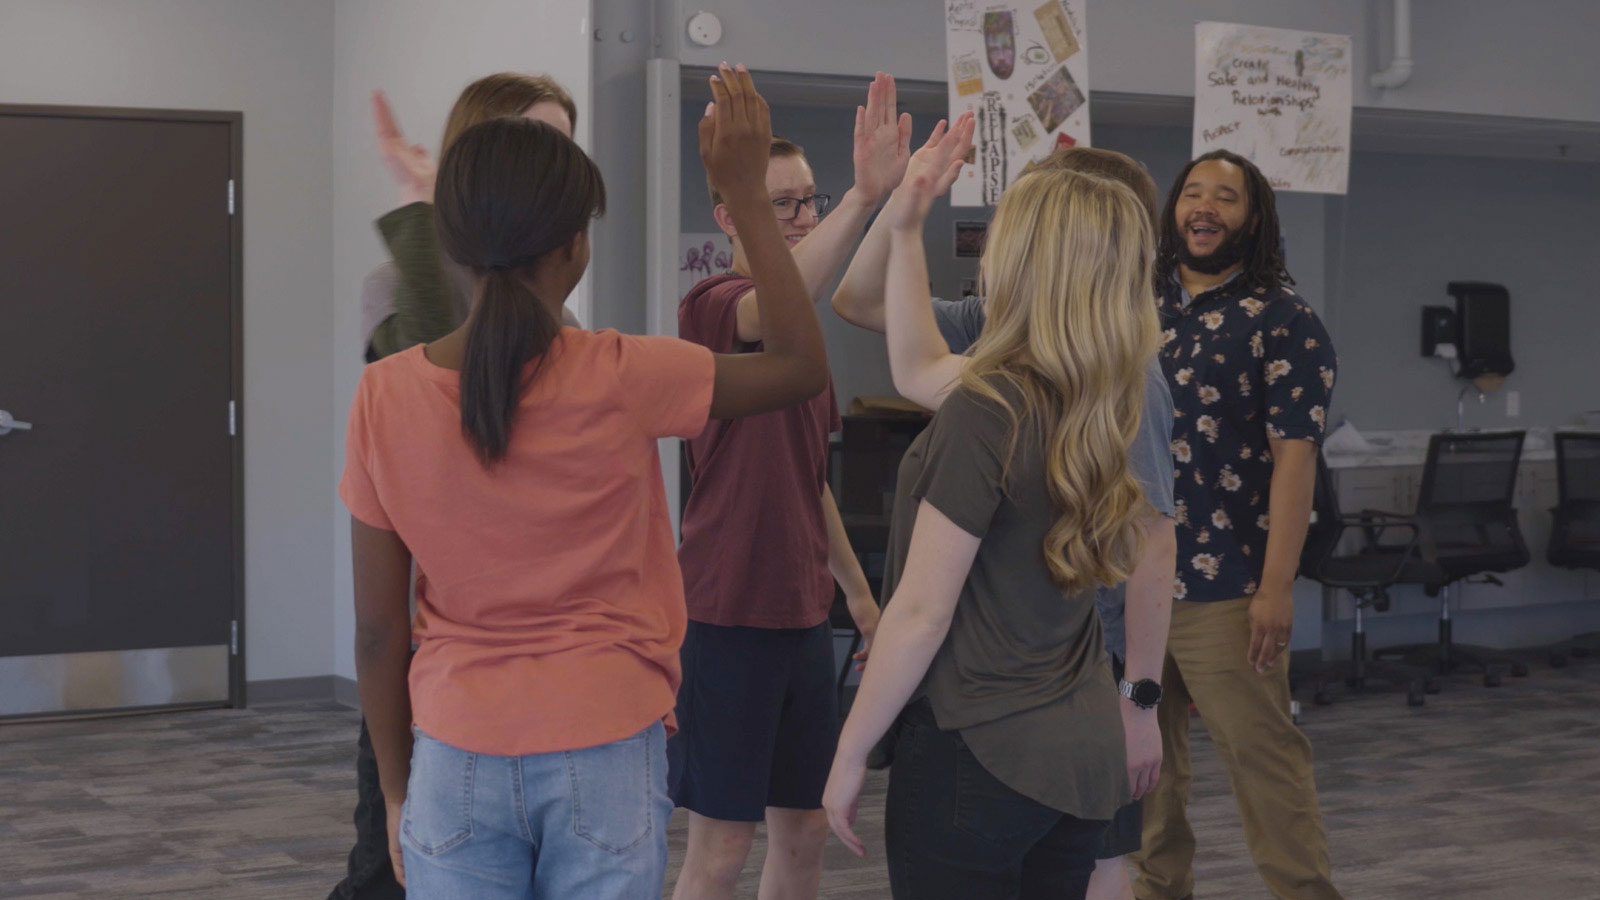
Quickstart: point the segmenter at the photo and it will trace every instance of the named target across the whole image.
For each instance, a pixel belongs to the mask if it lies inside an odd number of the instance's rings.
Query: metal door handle
[[[0,410],[0,436],[6,435],[14,430],[23,431],[31,431],[33,427],[31,423],[16,420],[10,413],[4,410]]]

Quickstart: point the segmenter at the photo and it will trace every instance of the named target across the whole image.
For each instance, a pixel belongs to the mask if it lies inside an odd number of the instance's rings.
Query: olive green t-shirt
[[[885,597],[891,597],[903,569],[918,508],[924,500],[982,543],[961,590],[948,636],[934,657],[917,697],[927,696],[940,728],[959,732],[980,763],[1006,786],[1051,808],[1085,819],[1108,819],[1129,800],[1122,722],[1091,589],[1065,597],[1051,580],[1042,544],[1057,515],[1044,480],[1044,435],[1025,419],[1012,450],[1010,417],[999,404],[965,387],[949,395],[928,427],[910,446],[899,468],[885,572]],[[1014,388],[1000,387],[1019,412],[1023,409]]]

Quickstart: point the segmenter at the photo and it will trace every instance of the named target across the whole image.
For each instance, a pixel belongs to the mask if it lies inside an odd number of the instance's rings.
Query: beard
[[[1186,239],[1180,237],[1179,260],[1184,267],[1201,274],[1212,275],[1219,274],[1244,260],[1254,248],[1254,241],[1248,231],[1229,232],[1228,237],[1211,252],[1200,257],[1191,253]]]

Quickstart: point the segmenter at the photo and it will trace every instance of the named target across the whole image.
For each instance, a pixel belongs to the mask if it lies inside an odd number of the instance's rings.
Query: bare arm
[[[885,307],[891,231],[889,216],[880,216],[872,225],[863,239],[832,298],[832,307],[840,317],[857,326],[881,333],[885,333],[887,326]],[[916,155],[926,158],[945,135],[941,123]],[[964,117],[957,122],[952,138],[963,128]],[[945,184],[938,197],[949,191],[949,185]],[[966,154],[964,150],[959,154],[964,159]],[[971,132],[966,135],[969,142]]]
[[[886,279],[890,253],[890,227],[886,217],[882,216],[874,221],[861,242],[831,300],[832,309],[841,317],[855,326],[883,334],[887,328],[885,309]]]
[[[815,396],[826,387],[828,375],[826,352],[817,316],[793,258],[779,228],[764,186],[771,136],[769,106],[756,91],[748,71],[741,65],[737,72],[724,65],[712,79],[713,103],[699,127],[700,153],[714,184],[718,186],[741,237],[756,288],[761,319],[765,326],[764,353],[716,355],[711,417],[729,418],[786,408]]]
[[[1261,582],[1250,606],[1251,633],[1250,660],[1260,673],[1270,668],[1287,646],[1293,626],[1293,586],[1310,520],[1315,480],[1317,446],[1313,441],[1294,439],[1270,439],[1273,465],[1269,494],[1269,529]]]
[[[886,334],[891,373],[898,393],[930,409],[937,409],[958,380],[967,357],[951,354],[934,318],[929,292],[923,226],[934,199],[948,190],[958,174],[972,135],[973,120],[965,114],[947,135],[942,121],[934,130],[927,144],[917,152],[882,218],[890,220],[890,248],[885,287]]]
[[[822,495],[823,510],[827,528],[830,572],[844,594],[851,616],[863,638],[862,648],[854,657],[860,663],[868,658],[880,618],[880,612],[858,558],[850,544],[849,537],[830,487],[825,486]]]
[[[904,572],[880,624],[876,646],[842,731],[823,801],[832,830],[859,856],[865,851],[852,829],[869,750],[889,728],[921,681],[950,628],[960,591],[978,551],[980,539],[966,532],[928,502],[922,502],[918,509]]]
[[[1139,560],[1126,583],[1124,608],[1126,637],[1125,681],[1136,682],[1145,679],[1161,681],[1170,619],[1177,550],[1174,520],[1156,511],[1142,519],[1143,547]],[[1159,776],[1163,753],[1156,709],[1141,709],[1129,698],[1121,698],[1120,705],[1125,734],[1129,780],[1134,799],[1139,799],[1155,786]]]
[[[411,554],[395,532],[372,527],[352,517],[352,544],[356,625],[356,660],[358,692],[377,762],[380,784],[389,816],[390,855],[402,883],[404,878],[397,833],[399,811],[406,797],[410,768],[412,719],[407,680],[412,636],[408,608]]]
[[[1125,618],[1127,653],[1124,678],[1132,683],[1146,678],[1159,681],[1162,675],[1170,619],[1177,550],[1174,520],[1159,513],[1151,513],[1142,520],[1143,549],[1135,568],[1126,582]]]
[[[935,411],[958,381],[968,358],[950,353],[932,314],[921,222],[911,228],[892,231],[887,287],[887,346],[892,377],[896,389],[903,397]]]
[[[896,115],[897,97],[893,77],[879,71],[869,89],[866,107],[857,107],[853,137],[854,183],[841,200],[839,206],[793,247],[793,256],[813,302],[821,299],[822,291],[839,270],[879,204],[900,181],[908,162],[911,121],[909,114]],[[740,341],[753,342],[762,340],[761,317],[754,291],[741,298],[737,308],[737,333]]]

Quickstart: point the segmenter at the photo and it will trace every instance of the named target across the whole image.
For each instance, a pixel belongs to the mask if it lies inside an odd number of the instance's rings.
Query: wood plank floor
[[[225,898],[229,900],[317,900],[338,879],[350,838],[356,713],[328,703],[298,703],[234,711],[187,712],[70,723],[0,725],[0,898]],[[1462,678],[1422,709],[1408,709],[1396,695],[1369,696],[1307,711],[1302,724],[1316,748],[1318,780],[1338,884],[1350,900],[1549,900],[1600,896],[1600,663],[1588,662],[1557,671],[1536,667],[1532,676],[1491,691]],[[1211,745],[1197,727],[1193,821],[1201,842],[1197,896],[1206,900],[1266,900],[1247,853],[1226,779]],[[822,897],[887,898],[881,841],[883,778],[874,776],[863,805],[862,834],[869,836],[869,856],[859,861],[830,841]],[[741,897],[754,897],[762,848],[759,843],[741,885]],[[683,821],[675,816],[670,834],[673,872],[683,856]]]

